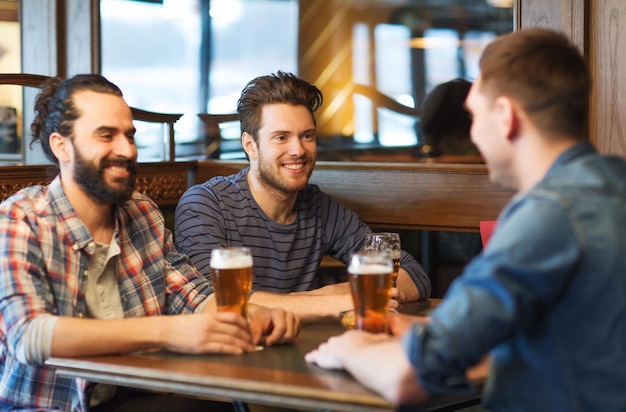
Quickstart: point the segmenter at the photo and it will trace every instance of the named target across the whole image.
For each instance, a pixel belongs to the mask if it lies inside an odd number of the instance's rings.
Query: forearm
[[[348,348],[340,354],[345,369],[361,383],[395,403],[414,403],[426,400],[430,396],[421,386],[415,375],[414,370],[398,340],[392,339],[378,344],[352,347]]]
[[[308,323],[317,321],[328,318],[335,318],[343,311],[353,309],[352,297],[348,294],[316,294],[315,291],[305,292],[297,292],[297,294],[283,294],[258,291],[251,295],[250,299],[250,303],[271,308],[280,308],[293,313],[300,318],[303,323]]]
[[[397,281],[397,288],[400,295],[399,300],[401,303],[406,302],[410,302],[419,300],[424,298],[421,295],[419,290],[406,270],[400,268]]]
[[[411,255],[405,251],[402,251],[400,274],[399,275],[398,285],[403,288],[407,288],[408,295],[411,301],[429,298],[431,293],[431,283],[430,279],[418,261]],[[408,278],[400,282],[400,276],[403,271]],[[413,286],[418,290],[417,295],[411,291]],[[412,286],[407,282],[412,283]]]
[[[168,316],[156,316],[110,320],[86,319],[67,317],[60,317],[56,324],[53,335],[51,355],[63,357],[70,356],[86,356],[119,353],[158,347],[162,346],[163,338],[168,332],[167,326],[170,320]]]

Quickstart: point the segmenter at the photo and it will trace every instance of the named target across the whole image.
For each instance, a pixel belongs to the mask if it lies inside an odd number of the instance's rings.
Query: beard
[[[284,194],[290,194],[296,192],[298,192],[306,187],[313,170],[312,166],[307,174],[300,177],[298,181],[294,182],[286,181],[288,180],[281,177],[280,172],[274,172],[272,167],[275,167],[275,163],[263,160],[263,159],[259,152],[258,173],[259,179],[268,187]],[[311,164],[312,160],[308,159],[306,164]]]
[[[101,202],[112,204],[121,205],[127,202],[131,197],[135,187],[137,172],[136,161],[119,158],[106,158],[102,160],[99,166],[92,162],[91,163],[81,155],[77,148],[74,148],[75,160],[74,171],[74,180],[86,193],[91,198]],[[104,175],[105,169],[109,166],[117,166],[126,167],[129,172],[129,178],[115,179],[115,185],[109,185],[106,181]]]

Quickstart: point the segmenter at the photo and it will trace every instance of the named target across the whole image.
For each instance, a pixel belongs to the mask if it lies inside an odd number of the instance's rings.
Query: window
[[[249,80],[259,75],[282,70],[297,72],[297,2],[281,0],[166,0],[160,2],[149,2],[122,0],[101,0],[102,73],[121,88],[129,105],[151,111],[184,114],[175,126],[178,157],[203,157],[206,144],[198,113],[233,113],[240,91]],[[137,142],[141,161],[158,160],[163,158],[162,145],[158,144],[164,133],[159,127],[137,124]],[[237,125],[225,132],[225,137],[238,140],[240,131]],[[202,36],[208,29],[209,35]]]
[[[22,88],[18,86],[6,86],[1,86],[0,99],[0,164],[6,163],[11,164],[22,161],[22,124],[21,120],[22,110]],[[20,26],[18,20],[18,2],[0,2],[0,73],[17,73],[21,72],[20,45]]]
[[[484,46],[497,35],[513,30],[512,1],[503,6],[483,0],[453,0],[423,4],[378,0],[334,2],[298,0],[101,0],[102,73],[121,87],[130,105],[152,111],[184,114],[176,125],[177,157],[207,157],[209,143],[197,114],[202,113],[234,113],[241,88],[252,78],[281,70],[293,72],[316,84],[323,91],[325,103],[317,114],[320,158],[334,160],[331,154],[364,149],[414,148],[423,144],[417,113],[425,95],[437,85],[457,77],[473,80],[478,72],[477,60]],[[154,143],[163,137],[163,130],[150,130],[138,124],[138,142],[141,160],[163,159],[162,146]],[[219,155],[224,158],[244,158],[239,141],[239,124],[235,122],[222,128]],[[409,109],[409,115],[376,104],[373,98],[353,91],[362,86],[380,93]]]

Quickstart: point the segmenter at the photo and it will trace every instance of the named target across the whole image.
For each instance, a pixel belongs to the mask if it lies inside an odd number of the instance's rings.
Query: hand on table
[[[350,330],[340,335],[329,338],[327,342],[321,344],[315,349],[305,355],[305,360],[310,363],[314,363],[323,368],[328,369],[346,369],[345,361],[346,357],[351,354],[366,346],[391,339],[389,335],[383,334],[376,334],[354,330]]]
[[[421,386],[415,376],[415,372],[404,351],[398,338],[384,334],[373,334],[361,331],[351,330],[339,336],[332,337],[312,351],[305,355],[305,360],[326,369],[343,369],[350,373],[357,381],[395,403],[420,402],[428,398],[428,394]]]
[[[301,329],[301,322],[299,318],[291,312],[276,308],[268,308],[256,305],[249,305],[248,309],[250,320],[249,325],[253,343],[257,345],[261,342],[268,346],[293,342],[298,335]]]
[[[235,313],[227,312],[218,312],[216,313],[202,313],[173,316],[164,316],[159,319],[160,324],[164,326],[162,347],[175,352],[193,354],[213,353],[218,354],[239,354],[254,351],[254,345],[248,322],[241,316]]]

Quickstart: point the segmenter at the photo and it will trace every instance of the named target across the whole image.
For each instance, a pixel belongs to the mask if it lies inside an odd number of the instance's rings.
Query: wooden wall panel
[[[489,180],[486,167],[481,165],[402,164],[373,163],[318,162],[310,182],[318,184],[320,188],[357,213],[362,220],[375,227],[461,231],[477,232],[480,220],[495,220],[504,205],[510,200],[512,193],[495,187]],[[247,162],[200,161],[196,173],[196,182],[201,183],[216,175],[229,175],[247,166]]]
[[[524,0],[519,2],[519,27],[523,28],[536,27],[546,27],[561,31],[567,34],[575,44],[577,44],[583,52],[586,47],[585,35],[586,31],[586,10],[588,6],[588,0]]]
[[[591,101],[590,133],[592,140],[601,152],[626,156],[626,72],[625,68],[626,64],[626,1],[620,0],[596,0],[591,3],[590,12],[590,44],[589,55],[590,67],[593,83],[593,91]]]
[[[140,163],[138,167],[137,190],[149,196],[160,206],[175,206],[179,198],[192,182],[192,173],[196,162],[179,162],[177,163]],[[24,187],[34,185],[45,185],[55,176],[50,167],[45,165],[24,165],[20,166],[6,166],[0,167],[0,202],[4,200],[9,196]]]

